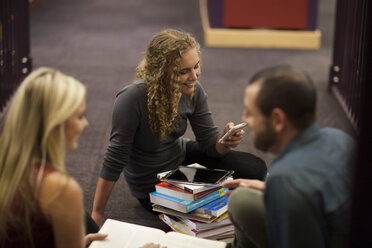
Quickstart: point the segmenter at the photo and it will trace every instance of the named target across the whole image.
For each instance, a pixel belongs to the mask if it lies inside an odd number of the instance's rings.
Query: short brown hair
[[[256,105],[265,116],[269,116],[274,108],[279,108],[283,110],[294,127],[295,128],[300,130],[304,129],[310,125],[315,121],[316,99],[316,92],[314,84],[308,74],[300,70],[289,65],[277,65],[258,71],[250,80],[248,84],[260,83],[261,87],[256,99]]]

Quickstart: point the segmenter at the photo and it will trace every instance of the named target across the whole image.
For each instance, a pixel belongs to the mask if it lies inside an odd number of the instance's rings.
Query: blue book
[[[209,203],[199,208],[195,209],[195,211],[194,212],[207,214],[210,215],[218,217],[227,211],[228,202],[228,198],[225,194],[224,196]]]
[[[194,210],[195,209],[207,204],[214,200],[218,199],[224,196],[225,192],[229,190],[226,188],[222,188],[198,200],[194,201],[190,201],[184,200],[174,197],[156,192],[156,191],[150,193],[150,201],[153,203],[172,209],[185,213],[187,213]]]

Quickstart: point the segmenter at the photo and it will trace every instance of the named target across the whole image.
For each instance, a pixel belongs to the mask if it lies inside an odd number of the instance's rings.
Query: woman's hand
[[[148,243],[149,244],[144,244],[146,245],[139,247],[142,248],[168,248],[164,246],[162,247],[160,247],[160,244]]]
[[[104,240],[108,235],[109,234],[95,233],[91,233],[86,235],[85,234],[85,238],[84,236],[86,247],[87,247],[93,242],[91,241],[100,240]]]
[[[230,122],[225,125],[224,132],[221,136],[219,136],[217,141],[216,142],[216,150],[221,154],[225,154],[233,148],[237,147],[240,143],[243,138],[245,132],[243,131],[245,130],[239,130],[232,135],[229,136],[226,140],[219,143],[218,140],[227,132],[234,126],[234,122]]]

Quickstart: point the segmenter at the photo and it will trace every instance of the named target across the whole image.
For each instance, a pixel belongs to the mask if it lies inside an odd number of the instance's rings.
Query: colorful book
[[[171,222],[166,219],[164,215],[166,214],[160,214],[158,215],[161,220],[169,226],[172,230],[176,232],[181,233],[188,235],[190,235],[172,224]]]
[[[229,217],[227,212],[226,212],[212,222],[208,223],[191,219],[186,217],[177,216],[176,218],[178,218],[184,222],[185,224],[189,226],[193,229],[198,230],[202,230],[209,229],[215,227],[231,224],[231,221]]]
[[[176,219],[164,214],[160,214],[159,217],[165,223],[170,226],[173,230],[181,230],[181,232],[195,237],[204,238],[211,238],[224,234],[230,234],[234,233],[234,228],[232,224],[231,223],[226,225],[203,230],[197,230],[193,229],[180,220]]]
[[[176,183],[172,182],[171,184],[177,187],[193,194],[196,194],[201,192],[210,190],[217,187],[217,188],[221,188],[221,186],[214,186],[196,185],[188,184]]]
[[[185,213],[191,212],[195,209],[207,204],[212,201],[217,199],[221,197],[225,194],[224,192],[229,190],[226,188],[222,188],[216,191],[215,191],[207,196],[195,201],[189,201],[178,199],[178,198],[159,193],[155,191],[150,193],[150,201],[153,203]]]
[[[176,220],[172,218],[165,214],[159,214],[159,218],[170,227],[171,227],[171,229],[177,232],[183,233],[188,235],[195,236],[195,234],[193,231],[193,229],[181,221],[180,220]]]
[[[156,190],[156,192],[167,195],[171,196],[184,200],[191,201],[195,201],[204,197],[217,190],[221,188],[222,187],[215,187],[208,189],[208,190],[197,193],[192,193],[186,190],[180,188],[168,182],[164,181],[155,186]]]
[[[228,203],[228,196],[224,195],[224,196],[209,203],[201,207],[194,210],[196,212],[203,213],[218,217],[227,211]]]
[[[164,213],[179,217],[187,218],[193,220],[205,223],[210,223],[216,220],[217,218],[214,216],[209,215],[201,213],[189,212],[191,213],[182,213],[182,212],[171,209],[155,204],[154,204],[152,210],[160,213]]]

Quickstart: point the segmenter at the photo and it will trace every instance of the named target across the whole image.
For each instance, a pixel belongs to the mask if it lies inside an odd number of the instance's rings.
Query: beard
[[[269,124],[269,122],[265,122],[264,125],[264,127],[261,131],[257,132],[256,133],[256,139],[255,137],[254,143],[255,147],[260,150],[265,152],[269,151],[270,147],[275,143],[276,138],[276,134],[274,130]]]

